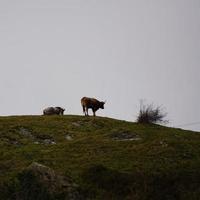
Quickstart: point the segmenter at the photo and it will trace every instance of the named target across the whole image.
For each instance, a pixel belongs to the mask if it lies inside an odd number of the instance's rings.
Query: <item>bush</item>
[[[126,195],[127,197],[131,192],[131,188],[135,183],[136,182],[132,179],[133,177],[131,174],[127,173],[123,173],[116,170],[110,169],[101,165],[94,165],[88,169],[82,174],[83,182],[86,183],[84,189],[85,187],[85,189],[84,193],[89,194],[90,194],[89,199],[97,199],[94,197],[97,197],[99,191],[99,195],[105,195],[106,199],[126,199]]]
[[[166,117],[167,113],[164,112],[162,107],[160,106],[156,106],[153,104],[149,104],[145,105],[142,100],[140,103],[140,110],[136,121],[139,123],[167,123],[168,121],[163,119]]]

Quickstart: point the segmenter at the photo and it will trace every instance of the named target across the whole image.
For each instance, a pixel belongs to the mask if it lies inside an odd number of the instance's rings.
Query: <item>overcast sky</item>
[[[185,129],[200,130],[200,93],[199,87],[200,75],[200,0],[68,0],[8,0],[0,0],[0,115],[37,115],[42,113],[43,108],[50,106],[61,106],[66,108],[66,114],[75,114],[82,115],[80,100],[83,96],[95,97],[100,100],[107,100],[104,110],[98,110],[97,115],[127,120],[134,121],[138,112],[140,99],[146,99],[146,103],[152,103],[163,106],[168,113],[169,126],[175,126],[199,122],[199,124],[181,126]]]

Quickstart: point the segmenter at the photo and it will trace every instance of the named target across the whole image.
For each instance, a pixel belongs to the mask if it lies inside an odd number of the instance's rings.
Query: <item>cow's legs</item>
[[[85,115],[86,116],[87,115],[86,111],[85,106],[82,106],[83,110],[83,112]]]
[[[88,114],[88,108],[86,106],[86,116],[90,116]]]
[[[94,118],[96,115],[95,114],[96,110],[94,109],[92,109]]]

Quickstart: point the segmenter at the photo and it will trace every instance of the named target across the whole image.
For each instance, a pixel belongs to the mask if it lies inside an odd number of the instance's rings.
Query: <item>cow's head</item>
[[[65,110],[66,109],[61,108],[60,110],[60,114],[63,115]]]
[[[104,109],[104,106],[105,102],[100,102],[100,108],[103,109]]]
[[[58,114],[63,115],[65,110],[64,108],[59,107],[55,107],[55,109],[57,113]]]

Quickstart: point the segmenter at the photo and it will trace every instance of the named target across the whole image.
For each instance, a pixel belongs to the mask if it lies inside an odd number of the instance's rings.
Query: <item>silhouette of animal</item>
[[[83,110],[83,114],[84,112],[85,116],[89,116],[88,113],[88,109],[92,109],[93,113],[93,116],[96,116],[95,112],[96,114],[96,112],[99,108],[104,109],[104,104],[106,103],[102,101],[98,101],[98,100],[94,98],[84,97],[81,99],[81,103]]]
[[[66,109],[64,109],[60,107],[48,107],[43,110],[43,115],[63,115],[65,110]]]

